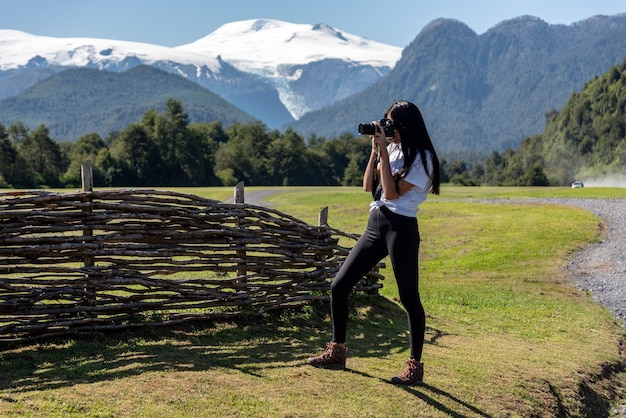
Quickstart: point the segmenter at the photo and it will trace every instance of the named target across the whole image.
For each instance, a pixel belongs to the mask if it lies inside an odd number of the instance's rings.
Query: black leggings
[[[345,343],[346,338],[349,308],[348,303],[349,294],[359,280],[387,255],[390,257],[399,292],[400,301],[407,312],[410,333],[411,357],[421,360],[425,331],[425,312],[419,296],[418,283],[418,253],[420,240],[417,219],[395,214],[383,205],[381,208],[371,210],[366,230],[359,239],[351,251],[331,284],[331,312],[333,323],[333,342]]]

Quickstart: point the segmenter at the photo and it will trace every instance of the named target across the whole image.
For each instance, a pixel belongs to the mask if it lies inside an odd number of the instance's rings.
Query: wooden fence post
[[[328,207],[324,207],[320,212],[318,218],[318,226],[328,226]]]
[[[234,202],[237,203],[245,203],[244,192],[244,181],[239,181],[241,182],[237,183],[234,189]]]
[[[92,165],[90,160],[86,160],[81,166],[82,188],[84,192],[93,192],[93,172]]]
[[[236,257],[244,261],[238,263],[237,272],[238,276],[245,276],[247,272],[246,269],[246,251],[239,249],[235,251],[237,256]],[[240,181],[234,188],[234,202],[237,204],[245,204],[244,189],[244,182]],[[240,283],[245,286],[246,284],[245,277]]]
[[[328,207],[323,207],[319,213],[318,218],[318,226],[320,227],[324,227],[328,226]],[[316,260],[320,261],[320,263],[324,264],[326,260],[326,255],[318,255]],[[324,274],[325,267],[321,266],[316,269],[319,273]]]
[[[83,192],[93,192],[93,168],[90,160],[86,160],[81,166],[81,175]],[[84,289],[87,295],[87,304],[95,307],[97,298],[95,287],[87,285]],[[89,268],[94,266],[94,260],[92,256],[86,255],[83,258],[84,267]],[[83,208],[83,213],[87,216],[92,213],[92,198],[89,196],[87,207]],[[83,228],[83,237],[93,237],[93,230],[90,228]],[[89,275],[88,273],[84,276],[89,280]]]

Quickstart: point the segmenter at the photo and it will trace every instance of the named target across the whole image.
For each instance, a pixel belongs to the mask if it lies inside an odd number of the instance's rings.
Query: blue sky
[[[210,33],[223,24],[234,21],[258,18],[271,18],[296,23],[324,23],[353,34],[396,46],[405,47],[415,38],[422,28],[434,19],[442,17],[461,20],[480,35],[500,21],[524,15],[536,16],[552,24],[569,24],[597,14],[610,15],[626,12],[626,2],[621,0],[375,0],[342,1],[338,0],[174,0],[0,0],[0,29],[15,29],[38,35],[61,37],[90,37],[145,42],[168,46],[176,46],[192,42]]]

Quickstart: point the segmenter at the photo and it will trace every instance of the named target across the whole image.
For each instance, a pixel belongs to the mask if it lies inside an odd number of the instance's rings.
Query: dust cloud
[[[611,175],[603,178],[589,179],[583,179],[584,187],[611,187],[626,188],[626,174],[621,175]]]

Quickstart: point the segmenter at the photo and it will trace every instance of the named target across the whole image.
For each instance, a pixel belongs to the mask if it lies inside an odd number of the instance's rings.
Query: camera
[[[392,120],[387,119],[381,119],[379,122],[384,131],[385,137],[392,138],[394,134],[395,127]],[[372,123],[362,123],[358,125],[358,130],[359,134],[366,135],[374,135],[376,131],[376,126]]]

